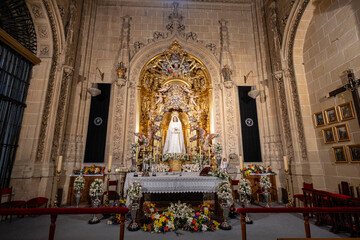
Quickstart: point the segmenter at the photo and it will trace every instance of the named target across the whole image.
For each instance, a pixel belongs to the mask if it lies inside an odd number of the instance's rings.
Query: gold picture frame
[[[337,142],[336,141],[335,135],[333,127],[328,127],[330,128],[326,128],[322,130],[323,137],[324,141],[325,144],[329,144]]]
[[[360,144],[356,144],[352,145],[347,145],[348,152],[349,154],[350,162],[355,163],[360,163]]]
[[[348,102],[343,104],[338,105],[338,109],[341,121],[345,121],[347,120],[354,119],[355,117],[354,111],[352,106],[352,102]]]
[[[348,161],[346,152],[345,147],[346,146],[335,146],[337,147],[332,147],[332,150],[335,161],[335,163],[347,163]]]
[[[342,125],[338,125],[334,127],[335,129],[336,134],[337,138],[338,143],[339,142],[350,141],[351,139],[349,131],[348,126],[347,124],[340,124]]]
[[[326,123],[323,111],[319,112],[314,113],[314,118],[315,126],[318,127],[322,127],[326,125]]]
[[[324,111],[325,113],[327,124],[331,124],[339,122],[339,119],[337,111],[335,107],[336,106],[329,108]]]

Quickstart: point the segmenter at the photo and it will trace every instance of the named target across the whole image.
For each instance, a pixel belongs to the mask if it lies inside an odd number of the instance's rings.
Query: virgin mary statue
[[[165,143],[163,150],[163,154],[170,153],[186,153],[186,151],[182,129],[182,125],[180,120],[177,116],[173,116],[171,120],[169,125]]]

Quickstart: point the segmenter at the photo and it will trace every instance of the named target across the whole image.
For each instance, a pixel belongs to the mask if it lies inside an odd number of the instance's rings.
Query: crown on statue
[[[172,116],[179,116],[179,112],[175,111],[172,113]]]

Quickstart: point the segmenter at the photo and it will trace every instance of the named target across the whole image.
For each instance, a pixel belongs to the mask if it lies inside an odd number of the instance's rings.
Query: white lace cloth
[[[199,172],[183,172],[181,177],[179,174],[181,173],[168,173],[168,175],[165,173],[155,173],[158,175],[154,177],[134,177],[134,173],[128,173],[125,181],[124,188],[124,193],[127,194],[127,190],[132,184],[135,181],[139,182],[142,186],[143,193],[180,193],[191,192],[212,193],[216,192],[216,189],[218,185],[222,180],[216,177],[199,176]]]

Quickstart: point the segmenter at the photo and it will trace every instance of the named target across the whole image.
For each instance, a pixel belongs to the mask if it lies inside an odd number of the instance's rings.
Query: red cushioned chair
[[[236,186],[239,184],[239,180],[234,180],[230,179],[230,182],[232,191],[233,199],[234,201],[238,199],[239,197],[238,190],[233,187]]]
[[[19,208],[24,207],[26,202],[24,201],[12,201],[13,189],[12,187],[8,188],[5,188],[1,189],[0,196],[0,208]],[[10,223],[12,219],[12,215],[10,215]],[[3,202],[1,201],[5,198],[6,200]],[[5,219],[7,219],[7,216],[5,216]]]
[[[295,205],[296,205],[296,199],[299,199],[297,200],[303,202],[304,202],[305,198],[305,195],[303,194],[296,194],[293,196]],[[307,183],[303,182],[303,188],[309,189],[313,189],[313,184],[311,183]],[[300,206],[300,202],[299,203]]]
[[[115,201],[120,199],[120,197],[117,190],[118,188],[118,180],[110,180],[109,179],[108,184],[107,190],[109,191],[105,191],[103,194],[103,199],[104,197],[104,196],[108,194],[108,200],[111,201]],[[111,187],[115,187],[115,189],[114,190],[110,190]]]
[[[41,197],[37,197],[32,199],[31,199],[26,202],[26,207],[29,208],[38,208],[42,206],[47,207],[48,199],[49,198]]]

